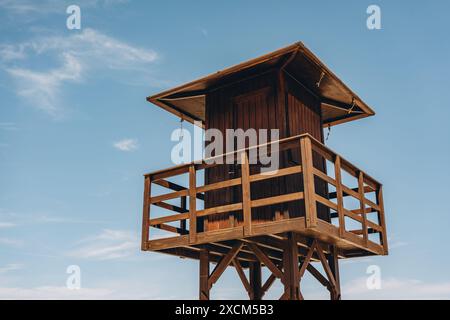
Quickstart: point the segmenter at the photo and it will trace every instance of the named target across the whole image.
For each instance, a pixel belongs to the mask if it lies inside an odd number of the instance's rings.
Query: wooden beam
[[[296,236],[293,232],[288,232],[287,236],[283,259],[283,268],[285,281],[284,282],[285,293],[289,300],[299,300],[300,296],[299,288],[298,257],[298,252]]]
[[[169,204],[165,202],[155,202],[157,203],[153,203],[153,205],[163,208],[167,210],[168,210],[180,213],[186,213],[189,211],[184,208],[180,207],[170,204]],[[185,195],[184,197],[181,198],[185,198]]]
[[[249,236],[252,232],[251,228],[252,224],[251,219],[251,199],[249,173],[249,166],[247,154],[246,152],[241,152],[241,166],[242,188],[242,205],[244,225],[244,235]]]
[[[254,253],[259,260],[277,277],[284,281],[284,275],[278,267],[272,261],[256,244],[252,243],[248,243],[247,245]]]
[[[364,212],[365,208],[365,204],[364,183],[364,176],[362,171],[360,171],[358,177],[358,188],[359,192],[360,210]],[[362,216],[362,223],[363,237],[365,246],[369,245],[368,244],[368,238],[367,221],[367,217],[363,212]]]
[[[199,255],[199,266],[200,264],[199,273],[199,299],[202,300],[209,300],[210,296],[210,288],[208,284],[209,274],[209,251],[205,249],[201,249]]]
[[[250,299],[253,300],[261,300],[264,293],[263,294],[261,282],[262,276],[261,269],[261,265],[259,261],[256,262],[254,262],[250,263],[249,267],[250,281],[251,290]]]
[[[290,193],[288,194],[270,197],[254,200],[251,201],[251,207],[254,208],[265,206],[293,201],[303,199],[305,193],[301,192],[293,192],[295,193]]]
[[[340,156],[337,155],[335,161],[334,171],[335,171],[336,190],[337,206],[337,212],[339,220],[339,237],[343,237],[344,234],[346,229],[345,228],[345,218],[343,210],[344,209],[343,192],[342,187],[341,164]]]
[[[305,205],[305,226],[308,228],[317,226],[317,211],[315,197],[314,198],[315,192],[313,170],[312,149],[311,144],[311,140],[308,135],[300,139],[300,149],[303,174],[304,199]]]
[[[250,297],[252,293],[252,289],[251,286],[239,261],[235,258],[232,260],[233,266],[234,266],[243,285]]]
[[[189,166],[189,243],[196,243],[197,233],[197,227],[196,204],[196,171],[194,165]]]
[[[378,212],[378,219],[382,229],[382,233],[380,234],[381,238],[381,243],[383,247],[384,254],[387,255],[388,253],[388,244],[386,230],[385,214],[384,209],[384,203],[382,190],[382,186],[379,186],[379,190],[376,193],[378,205],[380,210]]]
[[[338,252],[336,246],[331,246],[330,254],[328,256],[328,262],[331,271],[335,280],[335,290],[331,290],[331,300],[341,300],[340,279],[339,269]]]
[[[228,253],[228,254],[224,256],[216,266],[209,278],[208,281],[208,285],[210,289],[219,278],[231,262],[236,256],[242,247],[243,243],[239,241],[233,247]]]
[[[159,202],[172,199],[177,198],[188,195],[188,191],[186,188],[185,190],[177,191],[161,195],[152,197],[150,199],[151,204],[153,204]]]
[[[311,245],[306,256],[302,263],[298,273],[300,282],[310,262],[315,250],[316,246],[316,240],[314,240]]]
[[[166,231],[183,235],[189,233],[185,230],[180,228],[165,224],[160,224],[153,227],[155,227],[162,230]]]
[[[144,182],[143,208],[142,227],[141,250],[146,251],[144,250],[148,250],[149,232],[150,209],[151,184],[151,178],[150,176],[146,176]]]
[[[265,294],[270,288],[274,282],[277,278],[274,274],[271,274],[269,277],[262,286],[261,290],[262,292],[263,297]]]
[[[301,165],[291,166],[293,167],[284,168],[268,172],[256,174],[250,176],[250,182],[262,181],[264,180],[271,179],[276,177],[280,177],[288,175],[297,174],[302,172],[302,170]]]
[[[328,280],[311,264],[308,264],[307,268],[308,272],[312,275],[325,287],[329,290],[330,290],[331,286]]]
[[[316,243],[316,251],[319,257],[319,259],[322,265],[324,270],[327,275],[328,280],[331,285],[331,291],[334,290],[336,290],[337,287],[336,282],[334,278],[333,272],[332,272],[327,260],[323,252],[321,245],[318,243]]]

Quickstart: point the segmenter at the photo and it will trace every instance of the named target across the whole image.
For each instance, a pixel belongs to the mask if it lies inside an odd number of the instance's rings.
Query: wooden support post
[[[305,214],[305,226],[308,228],[312,227],[316,227],[317,223],[317,212],[315,196],[315,188],[313,170],[312,149],[310,137],[306,136],[300,139],[300,149],[302,166],[303,184],[304,192]]]
[[[209,251],[206,249],[202,249],[199,254],[199,299],[202,300],[209,300],[210,296],[210,288],[208,284],[209,276]]]
[[[384,210],[384,203],[383,198],[382,187],[380,184],[379,188],[376,193],[377,199],[377,205],[378,205],[380,209],[378,212],[378,218],[380,225],[382,228],[382,232],[380,235],[380,240],[383,247],[384,254],[387,255],[388,253],[388,246],[386,230],[386,226]]]
[[[248,157],[246,152],[241,152],[241,163],[242,185],[242,203],[243,209],[244,231],[244,235],[248,236],[252,234],[251,227],[251,200],[250,185],[249,174],[250,176],[249,168],[249,164]]]
[[[337,210],[339,222],[339,235],[342,239],[345,233],[345,222],[343,198],[342,182],[341,169],[341,160],[339,155],[337,155],[335,161],[335,172],[336,188]]]
[[[298,249],[296,237],[294,233],[290,232],[287,235],[286,246],[283,253],[284,279],[284,298],[291,300],[299,300],[300,296],[299,288],[298,255]]]
[[[368,244],[368,234],[367,221],[367,217],[365,207],[365,201],[364,182],[364,178],[363,173],[364,172],[360,171],[358,177],[358,188],[360,204],[360,208],[362,217],[362,228],[364,243],[366,247]]]
[[[332,273],[335,280],[335,290],[331,291],[330,298],[331,296],[331,300],[340,300],[341,298],[340,279],[339,270],[338,251],[336,247],[337,246],[331,246],[330,254],[328,256],[328,263],[330,267],[331,273]]]
[[[149,232],[150,209],[151,205],[150,206],[151,188],[151,177],[149,176],[145,176],[144,186],[143,203],[143,208],[142,229],[141,250],[146,251],[144,250],[148,250]]]
[[[186,196],[182,196],[180,199],[180,208],[184,211],[188,210],[187,209],[187,201]],[[180,220],[180,229],[186,231],[186,220],[184,219],[182,220]]]
[[[259,261],[255,261],[257,262],[250,262],[249,266],[250,284],[251,290],[250,299],[253,300],[261,300],[263,295],[262,286],[262,280],[261,265]]]
[[[189,243],[195,243],[197,234],[197,225],[196,202],[196,171],[194,165],[189,166]]]

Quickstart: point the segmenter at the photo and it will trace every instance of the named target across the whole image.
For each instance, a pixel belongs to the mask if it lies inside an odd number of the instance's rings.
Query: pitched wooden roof
[[[376,113],[349,88],[330,70],[302,43],[299,42],[289,46],[225,69],[193,81],[148,97],[148,101],[190,122],[198,121],[205,122],[205,96],[207,92],[225,84],[241,79],[250,77],[275,68],[282,69],[285,73],[320,99],[322,103],[322,115],[324,126],[330,126],[370,116]]]

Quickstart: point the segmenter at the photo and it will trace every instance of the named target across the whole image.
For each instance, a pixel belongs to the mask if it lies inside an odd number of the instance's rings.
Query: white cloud
[[[42,15],[55,14],[66,15],[66,7],[74,3],[70,0],[42,0],[38,1],[32,0],[0,0],[0,7],[10,13],[15,18],[19,17],[26,18],[28,20],[32,20]],[[77,0],[76,4],[83,8],[105,7],[116,4],[126,3],[129,0]]]
[[[18,129],[17,125],[13,122],[0,122],[0,130],[10,131],[14,131],[18,130]]]
[[[63,85],[75,82],[79,82],[106,70],[113,70],[117,72],[132,71],[134,79],[139,75],[148,77],[149,67],[158,57],[157,53],[153,50],[136,47],[92,29],[87,28],[78,33],[74,33],[68,36],[54,36],[40,37],[36,39],[14,45],[8,44],[0,44],[0,60],[5,69],[16,82],[16,93],[25,99],[33,106],[56,118],[63,116],[64,108],[61,97]],[[28,67],[18,67],[16,62],[27,62],[31,59],[39,61],[59,61],[60,66],[44,70],[33,70]],[[128,77],[117,77],[119,79]]]
[[[0,207],[0,219],[3,219],[5,221],[0,221],[0,228],[18,227],[19,226],[42,224],[94,224],[105,223],[108,221],[89,219],[77,218],[66,216],[59,216],[43,213],[38,212],[26,213],[19,213],[10,211],[6,211]]]
[[[25,287],[0,287],[0,300],[8,299],[25,300],[54,300],[52,299],[73,300],[84,299],[88,300],[107,299],[105,300],[130,299],[157,299],[161,297],[166,288],[161,288],[156,283],[149,287],[148,283],[128,281],[121,280],[117,281],[112,280],[105,283],[101,283],[97,286],[83,287],[83,277],[81,280],[81,289],[71,290],[64,286],[54,285],[40,286],[27,288]]]
[[[440,282],[436,283],[426,282],[414,279],[408,279],[392,278],[382,279],[380,290],[369,290],[366,285],[366,278],[362,277],[349,282],[343,286],[342,291],[343,299],[449,299],[450,295],[450,282]]]
[[[8,228],[15,227],[16,225],[15,223],[9,222],[1,222],[0,220],[0,229],[3,228]]]
[[[19,270],[23,268],[23,266],[24,265],[15,263],[16,264],[8,264],[2,267],[0,267],[0,274],[7,273],[13,271]]]
[[[115,142],[113,145],[115,148],[121,151],[126,151],[126,152],[135,150],[138,148],[138,144],[136,139],[122,139],[122,140]]]
[[[78,248],[69,253],[69,256],[79,258],[101,260],[106,260],[124,258],[130,256],[138,251],[139,245],[138,236],[129,231],[105,229],[99,234],[80,241]]]
[[[63,65],[59,68],[44,72],[37,72],[26,69],[16,68],[7,69],[7,72],[17,80],[18,88],[17,94],[25,98],[29,101],[33,101],[33,105],[49,114],[55,118],[58,118],[62,116],[63,109],[59,107],[60,102],[59,97],[61,85],[65,82],[78,81],[81,79],[81,75],[82,67],[80,62],[73,56],[67,53],[63,54]]]
[[[76,290],[71,290],[66,287],[50,286],[41,286],[43,287],[27,288],[14,287],[10,288],[0,287],[0,299],[13,300],[38,300],[61,299],[67,300],[86,299],[104,299],[109,298],[113,295],[114,291],[110,289],[96,288],[83,288]]]
[[[10,246],[13,247],[17,247],[22,245],[24,241],[11,238],[7,238],[3,237],[1,238],[0,239],[0,245]]]

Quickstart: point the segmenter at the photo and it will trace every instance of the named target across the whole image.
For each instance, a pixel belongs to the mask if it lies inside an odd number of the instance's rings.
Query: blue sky
[[[179,126],[178,119],[145,101],[146,96],[301,40],[377,112],[377,116],[332,128],[328,145],[383,183],[391,255],[341,262],[343,298],[450,298],[450,284],[447,228],[450,224],[450,209],[444,204],[449,194],[450,130],[448,125],[450,96],[447,75],[450,70],[450,52],[448,14],[450,7],[449,1],[344,1],[154,1],[99,0],[57,1],[18,1],[0,0],[0,235],[0,298],[197,298],[197,262],[163,255],[139,252],[143,173],[170,166],[171,132]],[[213,289],[212,298],[246,298],[235,270],[229,270]],[[82,15],[82,30],[67,30],[65,8],[71,4],[80,5]],[[382,30],[367,30],[365,9],[371,4],[379,4],[382,14]],[[382,268],[382,290],[366,290],[367,266],[376,264]],[[76,264],[81,268],[82,290],[66,289],[66,267]],[[305,298],[327,298],[326,291],[309,279],[303,285]],[[269,296],[275,298],[282,290],[278,283]]]

